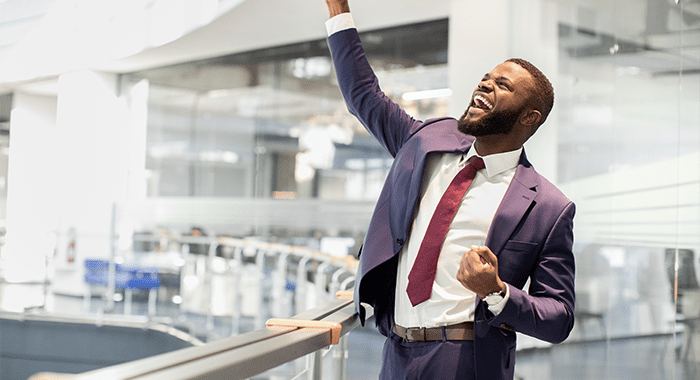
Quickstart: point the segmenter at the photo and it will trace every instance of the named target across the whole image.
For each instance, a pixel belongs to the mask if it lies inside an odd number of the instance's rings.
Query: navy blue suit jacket
[[[475,321],[475,369],[479,379],[513,379],[516,331],[553,343],[561,342],[570,334],[574,319],[574,257],[572,252],[574,204],[553,185],[535,171],[523,152],[512,181],[495,215],[485,243],[498,257],[499,277],[510,286],[510,297],[503,310],[497,317],[492,314],[483,300],[477,299]],[[381,92],[376,78],[366,59],[357,31],[349,29],[331,35],[328,39],[340,87],[348,108],[389,152],[395,158],[378,201],[362,248],[354,295],[356,306],[363,322],[365,312],[360,303],[372,304],[380,333],[388,336],[393,324],[397,257],[406,241],[415,217],[414,212],[419,201],[425,165],[429,154],[443,152],[467,152],[475,139],[458,131],[456,119],[445,118],[422,121],[415,120]],[[527,291],[522,289],[529,278],[530,284]]]

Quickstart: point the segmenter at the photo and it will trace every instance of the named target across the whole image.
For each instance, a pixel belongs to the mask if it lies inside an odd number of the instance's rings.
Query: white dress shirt
[[[466,154],[445,154],[429,156],[424,175],[420,201],[409,237],[400,254],[398,267],[395,304],[395,323],[405,327],[434,327],[474,320],[476,294],[463,286],[455,277],[464,253],[473,245],[485,245],[486,237],[494,215],[513,177],[522,149],[483,157],[485,169],[478,171],[466,193],[445,237],[438,262],[431,298],[413,307],[406,292],[409,273],[417,256],[424,235],[441,197],[458,172],[466,165],[469,158],[477,154],[473,148]],[[495,315],[502,311],[509,295],[509,288],[503,302],[488,306]]]
[[[440,199],[450,183],[471,157],[479,154],[472,148],[465,154],[453,154],[449,153],[429,155],[425,170],[421,193],[421,198],[410,234],[400,254],[397,275],[395,305],[395,323],[405,327],[436,327],[474,320],[476,294],[466,288],[455,278],[462,256],[473,245],[485,245],[486,237],[494,215],[514,175],[522,149],[483,157],[485,168],[477,172],[447,233],[441,250],[431,298],[413,307],[406,292],[409,274],[430,221]],[[355,27],[350,13],[344,13],[330,19],[326,23],[328,35],[347,29]],[[509,287],[502,302],[489,306],[489,310],[496,315],[502,311],[510,295]]]

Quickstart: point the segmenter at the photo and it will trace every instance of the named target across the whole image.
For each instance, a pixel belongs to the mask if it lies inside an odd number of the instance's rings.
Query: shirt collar
[[[518,164],[523,148],[521,147],[518,149],[512,151],[484,156],[479,156],[472,144],[472,146],[463,158],[462,162],[465,164],[473,156],[481,157],[484,161],[487,176],[489,178],[515,168]]]

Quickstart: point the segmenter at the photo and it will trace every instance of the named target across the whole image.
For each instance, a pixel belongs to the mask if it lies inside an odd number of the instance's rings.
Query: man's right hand
[[[329,12],[329,17],[331,18],[340,14],[345,13],[349,13],[350,11],[349,7],[348,0],[326,0]]]

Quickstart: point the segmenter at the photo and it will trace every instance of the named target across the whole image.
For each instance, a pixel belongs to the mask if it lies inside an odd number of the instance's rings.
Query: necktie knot
[[[474,170],[478,171],[485,168],[485,164],[482,158],[477,156],[472,156],[469,160],[467,166],[471,166],[470,165],[474,167]]]

